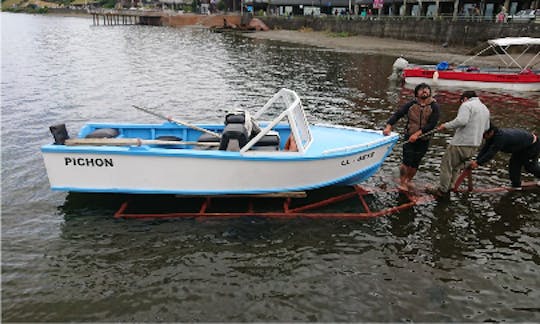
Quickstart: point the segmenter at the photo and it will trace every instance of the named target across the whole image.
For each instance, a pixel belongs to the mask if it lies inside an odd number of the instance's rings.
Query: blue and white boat
[[[351,185],[363,182],[379,169],[398,139],[398,134],[384,135],[380,131],[333,125],[312,125],[308,123],[299,97],[293,90],[281,89],[252,117],[246,112],[227,114],[225,124],[208,124],[192,125],[172,119],[162,124],[87,123],[80,131],[77,138],[69,138],[64,125],[50,127],[56,143],[42,146],[41,150],[52,190],[62,191],[114,193],[200,195],[243,194],[256,194],[307,190],[333,185]],[[268,117],[272,112],[275,116],[268,122],[254,122],[262,118]]]

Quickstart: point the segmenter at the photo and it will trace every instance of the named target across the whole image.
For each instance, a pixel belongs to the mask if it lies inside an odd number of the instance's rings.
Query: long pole
[[[221,138],[221,135],[217,133],[204,129],[192,124],[165,116],[149,109],[133,105],[133,107],[137,109],[147,113],[163,119],[194,129],[205,133],[218,138]]]
[[[153,145],[187,145],[210,146],[218,146],[221,144],[218,142],[200,142],[178,141],[156,140],[145,140],[137,138],[76,138],[72,139],[68,139],[65,141],[65,145],[70,146],[80,146],[84,145],[91,146],[130,146]]]
[[[437,128],[435,128],[431,130],[418,136],[418,139],[422,138],[426,136],[428,136],[435,133],[436,131],[437,133]],[[403,145],[409,142],[407,141],[404,142],[400,144]]]

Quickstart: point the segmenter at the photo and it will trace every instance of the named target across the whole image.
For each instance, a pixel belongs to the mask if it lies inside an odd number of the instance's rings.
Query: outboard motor
[[[394,63],[393,64],[392,69],[392,73],[389,77],[390,80],[394,80],[399,78],[397,77],[401,77],[401,72],[410,64],[407,60],[402,57],[398,57]]]
[[[50,131],[55,141],[54,144],[57,145],[63,145],[65,144],[65,140],[69,139],[69,137],[65,124],[58,124],[60,125],[56,125],[50,126]]]

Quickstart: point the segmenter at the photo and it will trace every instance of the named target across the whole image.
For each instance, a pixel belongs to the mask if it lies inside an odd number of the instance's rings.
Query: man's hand
[[[383,135],[387,136],[391,133],[392,127],[391,125],[386,125],[386,126],[383,131]]]
[[[437,131],[442,131],[446,129],[447,128],[443,125],[445,124],[441,124],[437,127]]]
[[[476,169],[478,167],[478,163],[475,161],[471,161],[468,167],[468,168],[472,169]]]
[[[421,134],[421,132],[416,132],[409,137],[409,142],[413,143],[416,142]]]

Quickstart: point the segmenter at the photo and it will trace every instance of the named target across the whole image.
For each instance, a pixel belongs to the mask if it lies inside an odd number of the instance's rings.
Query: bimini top
[[[540,45],[540,38],[528,37],[508,37],[504,38],[500,38],[496,39],[488,40],[488,44],[495,46],[499,46],[503,47],[517,45]]]
[[[518,60],[520,58],[531,49],[535,49],[534,45],[540,45],[540,38],[528,37],[507,37],[505,38],[501,38],[488,40],[488,46],[477,53],[460,64],[461,66],[465,66],[468,63],[489,50],[493,50],[497,56],[505,66],[507,68],[517,67],[522,71],[525,71],[539,63],[537,59],[540,55],[540,51],[536,52],[525,65],[519,63]],[[519,46],[519,45],[526,46],[520,53],[511,53],[507,51],[510,46]]]

